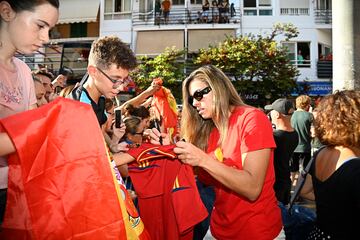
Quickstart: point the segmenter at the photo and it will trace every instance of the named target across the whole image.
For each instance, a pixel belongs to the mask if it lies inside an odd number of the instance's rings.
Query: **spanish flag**
[[[162,86],[158,91],[153,94],[153,101],[152,105],[156,110],[159,116],[162,116],[162,125],[165,129],[171,135],[169,136],[174,137],[174,135],[177,131],[178,112],[177,111],[176,101],[170,90]]]
[[[126,203],[120,196],[121,191],[115,180],[106,150],[102,134],[95,115],[90,105],[67,99],[59,98],[53,102],[37,109],[14,115],[0,121],[2,129],[9,134],[18,152],[8,156],[9,172],[7,202],[4,220],[0,232],[0,239],[18,240],[33,239],[37,240],[48,239],[140,239],[141,233],[136,233],[129,222],[129,216],[125,208]]]

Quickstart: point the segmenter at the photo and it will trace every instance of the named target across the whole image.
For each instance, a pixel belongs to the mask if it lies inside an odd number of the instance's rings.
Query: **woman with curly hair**
[[[326,147],[320,149],[315,155],[310,171],[311,176],[308,175],[304,186],[301,193],[304,198],[315,199],[316,204],[317,216],[315,227],[308,239],[346,239],[354,239],[358,231],[359,222],[358,217],[360,213],[360,91],[347,90],[341,91],[325,97],[319,104],[317,108],[318,114],[315,120],[315,134]]]

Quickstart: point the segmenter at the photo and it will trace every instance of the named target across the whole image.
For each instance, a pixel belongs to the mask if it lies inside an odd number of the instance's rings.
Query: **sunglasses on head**
[[[197,101],[201,101],[204,95],[209,93],[212,90],[211,87],[208,86],[201,90],[198,90],[194,92],[193,96],[189,96],[188,101],[191,106],[193,103],[193,99],[196,99]]]

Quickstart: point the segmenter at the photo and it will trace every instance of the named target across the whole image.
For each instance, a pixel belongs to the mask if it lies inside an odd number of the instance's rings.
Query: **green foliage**
[[[141,89],[146,89],[151,83],[154,78],[161,78],[163,81],[163,86],[171,89],[173,94],[176,99],[181,99],[181,83],[185,76],[184,71],[184,51],[177,50],[173,47],[174,48],[166,48],[165,52],[153,58],[148,57],[144,56],[139,57],[140,64],[136,70],[131,73],[131,76],[135,81],[137,85]]]
[[[289,61],[286,49],[281,47],[275,42],[274,38],[283,33],[287,40],[293,37],[296,37],[298,33],[297,29],[290,24],[275,24],[271,34],[267,36],[256,36],[252,35],[236,37],[229,37],[217,46],[211,46],[207,49],[200,49],[198,54],[193,63],[199,66],[206,64],[211,64],[216,66],[223,70],[230,78],[234,80],[233,83],[236,88],[243,96],[247,94],[255,94],[259,95],[261,101],[257,104],[264,104],[266,100],[265,97],[272,100],[281,96],[289,95],[296,87],[296,78],[299,74],[297,69]]]
[[[269,37],[270,40],[272,40],[277,36],[281,34],[283,34],[285,37],[285,41],[289,41],[292,38],[294,38],[298,36],[299,32],[297,28],[291,23],[285,23],[287,24],[281,23],[275,23],[273,26],[272,32]]]
[[[297,87],[295,79],[299,74],[297,68],[290,64],[288,57],[288,51],[284,48],[278,45],[274,39],[283,35],[286,41],[297,36],[300,32],[291,24],[283,24],[279,23],[274,25],[271,33],[266,36],[256,36],[252,35],[236,37],[229,37],[217,46],[211,46],[206,49],[201,49],[196,53],[193,61],[186,67],[195,68],[207,64],[212,64],[223,70],[233,81],[234,86],[243,97],[246,95],[255,95],[259,96],[256,105],[264,105],[266,100],[273,100],[281,96],[286,96],[293,92]],[[147,88],[153,79],[159,77],[163,79],[163,85],[171,89],[173,94],[177,100],[181,100],[181,81],[185,78],[184,69],[184,57],[185,51],[180,51],[173,48],[167,48],[165,52],[154,58],[143,56],[139,58],[140,64],[137,70],[132,73],[132,76],[138,86],[142,89]]]

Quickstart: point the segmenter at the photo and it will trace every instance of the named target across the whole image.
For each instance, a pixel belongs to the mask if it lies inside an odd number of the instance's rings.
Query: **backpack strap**
[[[87,72],[83,77],[82,79],[76,87],[72,90],[68,96],[65,97],[68,98],[79,101],[81,96],[81,94],[83,90],[83,86],[86,81],[87,81],[89,75]]]
[[[305,182],[306,178],[306,177],[308,174],[312,165],[318,154],[322,149],[326,147],[327,146],[323,146],[317,150],[313,155],[307,165],[303,171],[299,173],[299,175],[296,186],[295,187],[294,193],[291,196],[291,198],[289,204],[289,210],[288,208],[289,213],[290,213],[293,206],[298,197],[303,186]]]

